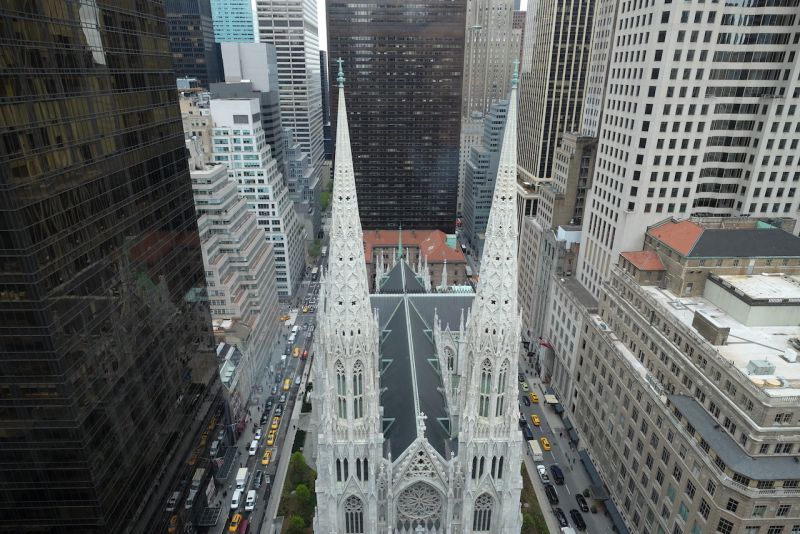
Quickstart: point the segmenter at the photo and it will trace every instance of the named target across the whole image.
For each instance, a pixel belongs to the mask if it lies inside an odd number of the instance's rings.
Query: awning
[[[572,442],[577,444],[579,440],[576,430],[572,428],[568,430],[568,434],[569,438]]]
[[[581,450],[579,453],[580,460],[589,477],[591,483],[590,488],[593,497],[600,500],[608,499],[608,495],[605,490],[603,482],[591,459],[585,450]]]
[[[629,530],[627,527],[616,506],[612,500],[609,499],[604,502],[605,507],[608,512],[614,526],[615,531],[620,534],[629,534]]]
[[[560,414],[564,412],[564,408],[563,407],[560,403],[557,403],[553,405],[554,409],[557,414]]]

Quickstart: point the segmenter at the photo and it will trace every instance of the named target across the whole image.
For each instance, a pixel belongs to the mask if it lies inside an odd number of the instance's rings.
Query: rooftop
[[[730,258],[800,257],[800,239],[792,234],[768,224],[760,224],[750,227],[710,228],[694,221],[669,219],[650,228],[647,233],[686,257],[697,258]]]
[[[653,251],[634,251],[632,252],[622,252],[621,255],[638,269],[642,271],[664,271],[665,268],[658,254]]]
[[[639,286],[642,291],[657,301],[663,309],[700,337],[700,333],[692,327],[695,312],[700,312],[721,328],[730,328],[727,344],[713,346],[719,356],[733,365],[743,376],[764,393],[772,397],[796,396],[800,394],[800,363],[790,363],[781,357],[787,349],[792,349],[789,338],[800,337],[800,326],[746,326],[703,297],[679,298],[669,291],[652,286]],[[751,376],[746,367],[753,360],[765,360],[776,367],[772,375]]]
[[[445,259],[450,263],[467,263],[464,255],[459,247],[452,248],[449,244],[448,235],[440,230],[402,230],[402,246],[419,248],[422,252],[428,263],[442,263]],[[392,247],[397,248],[400,230],[370,230],[363,232],[363,237],[365,253],[365,259],[367,263],[372,263],[372,250],[376,247],[387,248]]]
[[[716,277],[728,284],[734,289],[753,300],[767,300],[773,302],[777,299],[782,300],[796,300],[800,305],[800,275],[782,275],[776,272],[775,275],[724,275]]]

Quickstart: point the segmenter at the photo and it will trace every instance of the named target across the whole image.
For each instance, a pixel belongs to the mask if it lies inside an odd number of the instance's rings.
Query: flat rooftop
[[[701,337],[700,333],[692,327],[695,310],[712,319],[717,326],[731,328],[726,345],[713,346],[722,358],[728,361],[756,386],[766,394],[774,397],[794,396],[800,394],[800,360],[796,363],[789,363],[781,357],[786,349],[793,348],[788,341],[793,337],[800,337],[800,326],[748,326],[741,323],[703,297],[679,298],[669,291],[653,286],[640,286],[640,289],[660,303],[663,309]],[[776,367],[773,375],[748,376],[747,364],[754,360],[765,360]],[[774,278],[758,276],[753,278]]]
[[[752,299],[759,300],[779,299],[783,300],[788,299],[796,299],[800,304],[800,276],[794,275],[780,275],[776,274],[767,276],[763,275],[724,275],[717,277]]]

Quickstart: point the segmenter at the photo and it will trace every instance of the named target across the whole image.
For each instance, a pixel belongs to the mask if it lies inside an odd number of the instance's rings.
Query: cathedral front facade
[[[480,282],[474,294],[449,292],[445,284],[432,289],[427,267],[421,259],[415,269],[405,259],[401,246],[392,265],[376,269],[375,294],[369,294],[344,97],[344,77],[340,69],[337,141],[328,267],[321,282],[316,358],[313,364],[313,423],[317,438],[317,464],[315,533],[518,533],[521,528],[520,496],[522,443],[518,429],[517,380],[519,329],[517,298],[515,173],[516,169],[516,83],[512,94],[484,250]]]

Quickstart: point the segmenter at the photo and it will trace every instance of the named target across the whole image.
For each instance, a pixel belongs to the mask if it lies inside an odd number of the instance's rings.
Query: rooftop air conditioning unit
[[[781,356],[784,360],[790,363],[796,363],[797,361],[797,352],[791,348],[786,348],[784,352]]]

